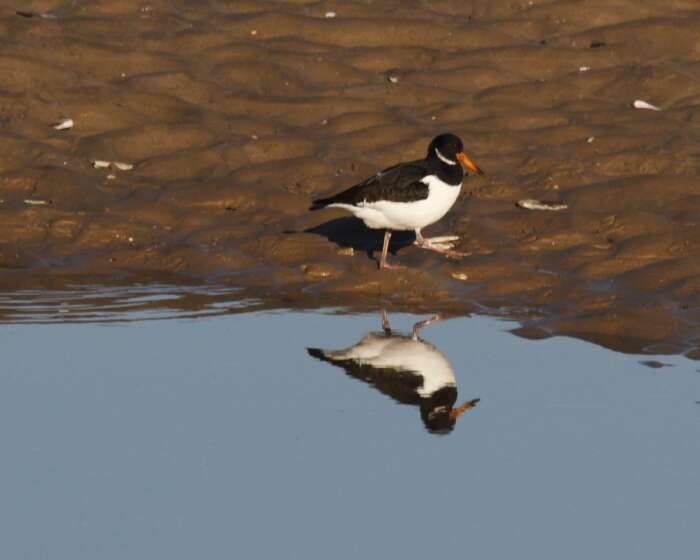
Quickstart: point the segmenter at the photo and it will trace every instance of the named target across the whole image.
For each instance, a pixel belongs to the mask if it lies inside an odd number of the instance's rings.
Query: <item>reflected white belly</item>
[[[331,204],[330,207],[337,207],[347,209],[360,219],[370,228],[376,229],[409,230],[421,229],[436,222],[442,218],[456,202],[461,189],[461,185],[453,186],[447,185],[439,180],[436,176],[429,176],[421,180],[430,188],[426,199],[410,202],[401,202],[381,201],[360,203],[356,205],[344,204]]]
[[[449,386],[456,386],[455,376],[451,366],[443,354],[431,344],[423,340],[397,336],[388,336],[381,334],[370,333],[354,346],[344,350],[335,351],[325,353],[329,357],[336,360],[351,360],[361,365],[369,365],[377,369],[411,372],[423,378],[423,385],[415,391],[420,396],[426,398],[443,388]]]

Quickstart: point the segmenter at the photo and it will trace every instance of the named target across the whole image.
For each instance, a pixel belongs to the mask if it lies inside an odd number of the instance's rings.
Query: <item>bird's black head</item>
[[[478,398],[468,401],[457,407],[454,406],[457,398],[457,389],[453,386],[447,386],[440,389],[428,397],[421,400],[420,407],[421,417],[427,430],[434,434],[449,434],[453,430],[458,419],[463,413],[470,409],[475,407],[480,401]]]
[[[438,435],[446,435],[452,432],[455,426],[456,422],[450,415],[450,411],[442,407],[435,409],[428,412],[423,419],[425,427],[430,433]]]
[[[457,166],[460,162],[468,169],[473,172],[481,175],[483,173],[479,167],[463,152],[463,144],[461,139],[455,135],[450,133],[446,133],[437,136],[432,140],[428,148],[427,159],[432,161],[439,162],[441,166]]]
[[[448,386],[440,389],[428,397],[421,400],[420,407],[421,417],[426,429],[430,432],[436,434],[447,434],[452,431],[456,423],[456,419],[451,418],[450,413],[457,398],[457,389],[453,386]]]
[[[428,157],[442,157],[450,161],[450,164],[454,165],[457,164],[457,154],[463,151],[463,144],[461,139],[456,135],[449,133],[445,133],[437,136],[432,140],[428,148]]]

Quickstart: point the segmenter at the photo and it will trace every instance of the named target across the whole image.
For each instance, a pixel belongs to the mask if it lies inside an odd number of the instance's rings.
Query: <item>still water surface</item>
[[[1,373],[0,378],[0,557],[13,559],[374,558],[468,557],[557,559],[694,557],[700,546],[700,375],[697,364],[682,357],[656,357],[669,366],[655,369],[640,364],[651,357],[620,355],[574,339],[523,340],[507,332],[518,325],[488,317],[456,318],[428,325],[412,338],[413,324],[428,317],[390,314],[391,333],[382,331],[380,314],[354,315],[291,312],[217,313],[227,307],[217,300],[204,315],[157,311],[141,303],[181,297],[173,290],[157,296],[132,294],[132,305],[106,311],[60,297],[38,303],[27,293],[8,312],[9,298],[0,298],[7,323],[0,326]]]

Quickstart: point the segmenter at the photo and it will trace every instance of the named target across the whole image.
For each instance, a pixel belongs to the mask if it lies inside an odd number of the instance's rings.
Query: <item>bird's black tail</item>
[[[323,361],[329,361],[329,360],[326,356],[324,351],[318,348],[306,348],[307,351],[309,355],[315,358],[319,359]]]
[[[326,199],[316,199],[312,201],[312,205],[310,206],[309,210],[312,211],[318,210],[323,208],[330,204],[332,199],[328,198],[324,198]]]

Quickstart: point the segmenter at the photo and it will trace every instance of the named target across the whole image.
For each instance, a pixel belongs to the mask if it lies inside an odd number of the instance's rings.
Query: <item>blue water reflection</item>
[[[695,364],[682,357],[662,357],[674,366],[654,370],[639,364],[643,357],[617,354],[574,339],[523,340],[507,332],[514,324],[486,317],[457,318],[429,325],[418,336],[448,362],[461,398],[447,408],[481,397],[446,438],[429,434],[415,407],[400,405],[388,398],[371,378],[358,383],[327,363],[309,356],[305,348],[346,349],[378,327],[378,315],[265,312],[153,321],[58,324],[7,324],[0,326],[3,365],[0,377],[0,520],[3,557],[69,559],[180,558],[423,558],[436,555],[547,559],[691,557],[697,546],[697,509],[700,502],[700,378]],[[411,339],[411,326],[424,318],[392,313],[390,326]]]
[[[454,371],[443,353],[420,336],[422,329],[443,320],[438,314],[432,318],[416,322],[408,334],[397,333],[391,329],[387,312],[382,310],[382,332],[371,331],[357,343],[342,350],[325,350],[318,348],[307,348],[308,355],[342,368],[349,376],[365,382],[402,404],[416,405],[419,409],[422,421],[429,433],[446,434],[453,430],[458,419],[463,413],[477,405],[480,399],[473,398],[456,407],[458,390]]]

